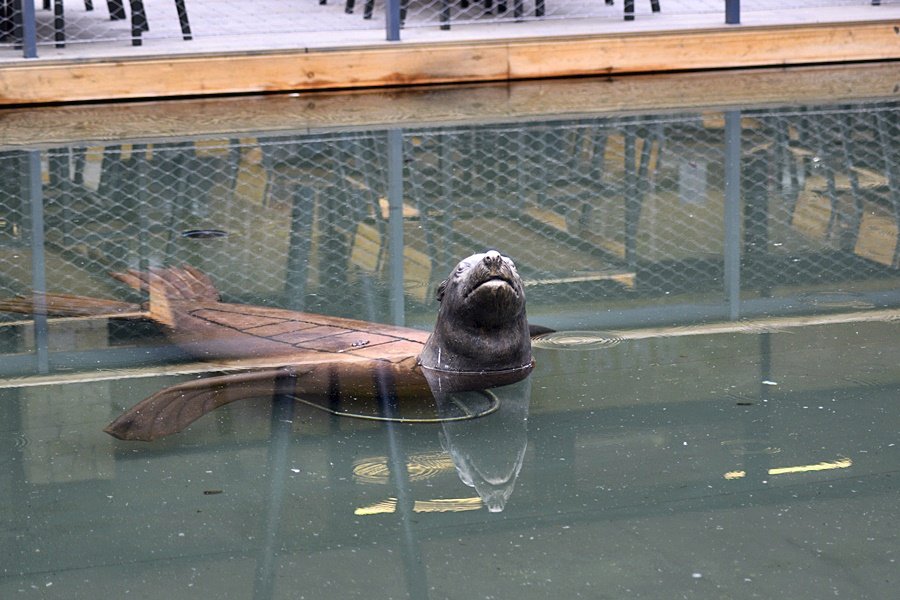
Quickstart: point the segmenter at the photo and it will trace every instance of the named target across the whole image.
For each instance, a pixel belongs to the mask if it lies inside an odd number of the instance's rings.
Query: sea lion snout
[[[474,271],[473,276],[475,287],[479,284],[479,279],[481,283],[488,280],[493,279],[503,280],[508,283],[512,283],[514,277],[512,268],[505,263],[504,258],[497,250],[492,250],[485,253],[482,258],[481,263],[473,266]],[[511,265],[511,259],[506,259]]]
[[[473,308],[484,318],[491,320],[498,319],[502,321],[515,317],[520,307],[524,306],[524,297],[521,280],[511,259],[505,257],[494,249],[481,255],[475,255],[460,278],[464,280],[462,287],[462,298],[468,304],[483,305],[479,308]]]
[[[499,268],[503,261],[503,258],[501,254],[495,250],[490,250],[484,254],[483,261],[489,269],[499,269]]]

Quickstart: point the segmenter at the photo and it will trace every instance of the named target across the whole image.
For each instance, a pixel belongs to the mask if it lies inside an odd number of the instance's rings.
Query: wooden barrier
[[[215,54],[125,59],[54,61],[21,61],[0,67],[0,105],[7,105],[285,91],[336,89],[507,80],[572,76],[885,60],[900,58],[900,20],[870,22],[722,28],[715,29],[483,41],[467,43],[407,43],[336,49],[302,48],[290,51]]]
[[[891,62],[847,66],[822,66],[786,69],[777,68],[572,79],[548,81],[538,80],[422,88],[419,94],[405,90],[373,89],[361,92],[312,92],[300,94],[217,98],[105,105],[102,110],[91,104],[5,109],[0,114],[0,150],[49,147],[78,142],[117,143],[212,139],[283,134],[301,134],[358,128],[369,130],[393,127],[449,126],[467,124],[538,121],[568,115],[626,115],[661,110],[667,113],[726,110],[730,107],[752,108],[804,104],[833,103],[895,98],[900,79],[900,69]]]

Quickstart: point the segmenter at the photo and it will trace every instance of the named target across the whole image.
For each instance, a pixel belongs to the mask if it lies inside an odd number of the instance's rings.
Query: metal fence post
[[[724,219],[724,268],[725,292],[729,307],[729,317],[733,320],[740,318],[741,266],[741,182],[741,111],[725,111],[725,196]]]
[[[725,24],[740,24],[740,0],[726,0],[725,7]]]
[[[387,0],[386,5],[386,37],[387,41],[400,41],[401,14],[401,0]]]
[[[22,28],[23,54],[24,58],[37,58],[36,37],[36,19],[34,2],[30,0],[23,0],[20,5],[21,9]]]

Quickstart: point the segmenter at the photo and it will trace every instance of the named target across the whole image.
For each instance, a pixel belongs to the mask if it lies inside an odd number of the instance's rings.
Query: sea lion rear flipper
[[[236,401],[273,395],[282,385],[291,386],[297,375],[293,368],[278,368],[205,378],[186,382],[162,390],[140,402],[117,418],[103,430],[107,433],[122,440],[151,441],[180,431],[204,415],[223,405]]]

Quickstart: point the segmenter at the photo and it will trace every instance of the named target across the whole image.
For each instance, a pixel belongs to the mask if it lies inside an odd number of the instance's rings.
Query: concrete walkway
[[[363,0],[359,0],[352,15],[345,13],[345,3],[333,0],[324,5],[315,0],[255,0],[251,2],[204,0],[186,0],[193,40],[183,41],[174,0],[144,0],[150,30],[144,33],[142,46],[132,46],[130,20],[110,21],[106,3],[97,2],[94,11],[85,11],[83,0],[65,1],[66,47],[56,49],[53,39],[53,13],[37,8],[39,58],[62,60],[193,54],[211,52],[246,52],[308,48],[332,48],[366,46],[385,42],[383,0],[376,1],[371,19],[363,19]],[[534,37],[637,33],[655,31],[717,28],[724,27],[724,3],[719,0],[661,0],[662,13],[651,13],[649,0],[636,0],[636,20],[624,21],[621,0],[610,6],[602,0],[547,0],[545,17],[536,19],[532,0],[525,3],[525,16],[517,22],[512,19],[512,7],[504,13],[486,9],[483,2],[461,9],[456,2],[451,8],[451,30],[440,30],[440,1],[415,0],[410,3],[406,25],[401,35],[402,42],[437,43]],[[873,6],[865,0],[795,0],[796,8],[785,9],[782,2],[771,0],[743,0],[742,5],[742,26],[772,25],[900,19],[900,0],[885,0],[881,6]],[[22,61],[22,52],[8,42],[0,44],[0,62]]]

